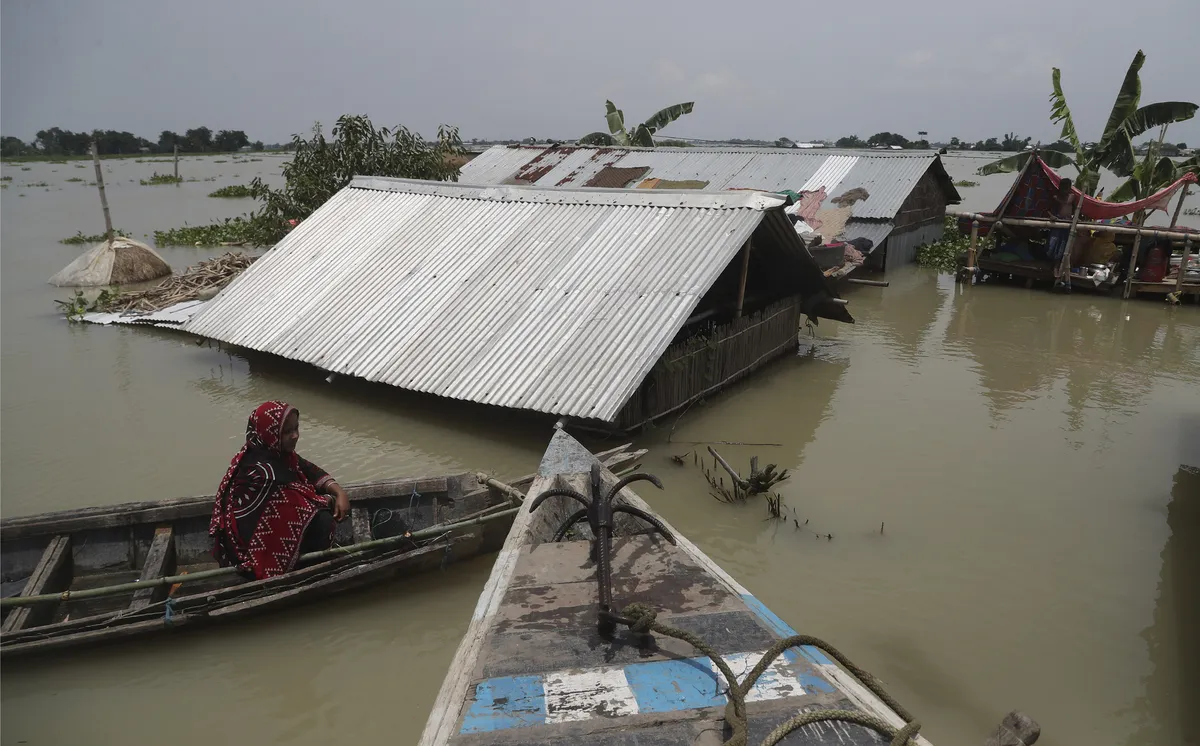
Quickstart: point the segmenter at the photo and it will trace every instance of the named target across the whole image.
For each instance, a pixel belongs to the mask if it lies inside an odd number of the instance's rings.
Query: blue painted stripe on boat
[[[707,658],[671,660],[631,664],[625,667],[625,674],[641,713],[667,712],[724,705],[726,700],[720,689]]]
[[[461,728],[461,733],[478,733],[611,716],[614,710],[634,714],[658,713],[725,706],[727,683],[707,657],[639,662],[626,665],[552,672],[542,674],[493,678],[476,684],[474,698],[465,714]],[[748,696],[751,701],[804,696],[806,692],[833,692],[831,684],[813,673],[797,670],[793,666],[807,667],[801,651],[790,650],[783,653],[783,660],[765,670]],[[739,680],[745,676],[763,652],[757,651],[723,656]],[[594,685],[597,695],[589,696],[585,691]],[[619,679],[620,687],[612,686]]]
[[[743,601],[764,623],[770,630],[781,638],[789,637],[798,634],[789,625],[750,593],[740,595]]]
[[[745,593],[740,595],[743,601],[763,622],[770,630],[781,638],[791,637],[798,634],[794,629],[750,593]],[[802,654],[812,662],[821,665],[832,665],[833,663],[820,649],[807,645],[801,647]]]
[[[547,711],[542,676],[515,676],[497,678],[481,682],[477,685],[475,697],[463,721],[461,733],[476,733],[545,724]]]

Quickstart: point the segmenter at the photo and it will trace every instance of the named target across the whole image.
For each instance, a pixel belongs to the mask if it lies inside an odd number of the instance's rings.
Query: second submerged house
[[[831,223],[839,226],[825,238],[866,239],[872,242],[867,265],[884,270],[914,262],[918,247],[941,238],[947,205],[962,201],[938,154],[933,151],[890,151],[718,148],[704,146],[675,148],[586,147],[571,145],[535,146],[497,146],[485,150],[462,167],[459,182],[482,185],[519,184],[560,187],[574,186],[645,190],[684,189],[718,192],[747,189],[774,192],[822,192],[826,208],[834,208]]]
[[[783,198],[759,192],[628,191],[501,186],[485,187],[360,176],[303,222],[181,327],[196,335],[305,362],[328,371],[456,399],[571,417],[628,430],[681,408],[797,346],[801,314],[853,322],[789,222]]]

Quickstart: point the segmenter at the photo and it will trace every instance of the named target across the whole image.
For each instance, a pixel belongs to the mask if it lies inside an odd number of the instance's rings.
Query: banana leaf
[[[647,128],[652,135],[680,117],[693,111],[694,102],[687,102],[673,105],[659,111],[643,122],[643,126]]]
[[[988,175],[1002,173],[1013,173],[1021,170],[1032,156],[1033,151],[1024,151],[984,165],[977,170],[978,175]],[[1056,169],[1068,166],[1079,168],[1076,160],[1066,153],[1052,150],[1039,151],[1040,156],[1045,163]]]
[[[1057,68],[1052,68],[1052,86],[1053,90],[1050,99],[1052,105],[1051,118],[1052,123],[1062,123],[1062,128],[1060,137],[1070,143],[1075,150],[1077,158],[1082,159],[1083,149],[1061,86],[1061,71]]]
[[[1176,178],[1180,178],[1187,173],[1195,173],[1200,178],[1200,155],[1194,155],[1188,159],[1175,164],[1177,174]]]
[[[1141,191],[1140,182],[1136,177],[1131,177],[1111,192],[1107,198],[1108,202],[1126,202],[1138,199],[1138,195]]]
[[[606,100],[606,119],[609,130],[617,142],[621,144],[628,144],[629,138],[625,128],[623,111],[617,109],[611,100]]]
[[[578,140],[577,144],[581,145],[600,146],[614,146],[618,144],[614,137],[607,133],[597,131],[584,136]]]
[[[1102,152],[1106,150],[1106,146],[1118,132],[1122,131],[1124,123],[1133,116],[1138,109],[1141,93],[1140,70],[1144,63],[1146,57],[1140,49],[1135,55],[1127,71],[1114,103],[1099,143],[1099,148]]]
[[[1131,139],[1160,126],[1182,122],[1193,118],[1199,108],[1197,104],[1189,102],[1170,101],[1150,104],[1137,109],[1121,124],[1121,128]]]
[[[1103,165],[1119,177],[1130,177],[1133,173],[1137,163],[1137,158],[1131,138],[1122,130],[1118,130],[1107,143],[1096,148],[1092,155],[1093,162]]]
[[[1144,161],[1138,165],[1133,176],[1116,189],[1109,197],[1107,201],[1120,202],[1144,199],[1156,192],[1169,186],[1181,177],[1189,169],[1180,167],[1188,163],[1178,164],[1165,156],[1152,163]]]
[[[639,124],[635,129],[630,139],[629,143],[631,146],[653,148],[655,146],[651,130],[644,124]]]

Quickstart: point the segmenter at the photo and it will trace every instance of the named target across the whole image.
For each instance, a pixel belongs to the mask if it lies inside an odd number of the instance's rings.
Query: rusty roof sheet
[[[675,181],[695,180],[708,182],[705,191],[722,191],[731,189],[788,190],[814,190],[824,185],[831,198],[857,186],[866,189],[870,198],[855,205],[854,219],[894,219],[903,203],[922,176],[933,168],[951,204],[961,201],[937,154],[931,151],[866,152],[789,149],[626,148],[559,146],[493,146],[465,165],[461,171],[460,182],[480,185],[518,183],[517,179],[542,186],[579,186],[587,183],[606,167],[649,167],[644,179]]]
[[[821,273],[788,224],[781,198],[765,193],[464,186],[460,184],[360,177],[334,196],[200,310],[181,328],[194,334],[312,364],[326,370],[452,398],[563,415],[612,421],[707,291],[760,223],[793,238],[776,241],[804,287],[814,271],[823,290]]]

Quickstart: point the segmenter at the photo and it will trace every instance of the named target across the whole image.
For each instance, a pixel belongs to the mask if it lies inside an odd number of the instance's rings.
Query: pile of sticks
[[[258,257],[230,252],[187,268],[182,274],[171,276],[158,286],[149,289],[119,293],[98,303],[93,310],[107,312],[155,312],[184,301],[199,299],[203,296],[210,297],[222,288],[254,262]]]

